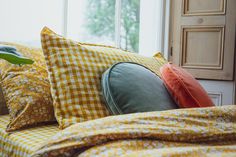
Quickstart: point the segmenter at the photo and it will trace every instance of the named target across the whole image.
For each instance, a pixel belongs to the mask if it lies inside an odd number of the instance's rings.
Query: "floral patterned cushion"
[[[7,127],[6,131],[12,131],[29,126],[35,125],[39,123],[46,122],[50,122],[55,121],[52,99],[50,91],[50,84],[48,78],[48,74],[46,68],[46,64],[41,49],[31,48],[24,46],[15,44],[5,43],[0,43],[3,44],[13,46],[23,55],[34,60],[34,64],[30,65],[15,65],[11,64],[4,60],[0,60],[0,77],[3,94],[9,111],[10,117],[10,122]]]

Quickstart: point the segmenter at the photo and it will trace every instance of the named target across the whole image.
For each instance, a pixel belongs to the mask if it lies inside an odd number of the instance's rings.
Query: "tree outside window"
[[[116,1],[114,0],[88,0],[88,2],[86,8],[86,21],[87,19],[85,26],[89,33],[93,35],[93,36],[111,38],[109,39],[114,40],[115,20],[115,6]],[[139,15],[140,9],[140,0],[122,0],[121,7],[121,30],[120,34],[121,42],[120,44],[123,49],[135,52],[138,52],[139,44],[139,25],[140,19]]]

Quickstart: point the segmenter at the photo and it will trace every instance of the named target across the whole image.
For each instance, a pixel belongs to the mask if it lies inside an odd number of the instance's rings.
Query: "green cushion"
[[[158,111],[173,109],[179,108],[172,99],[165,87],[162,80],[154,73],[147,68],[141,65],[134,63],[126,62],[122,62],[114,65],[105,72],[102,77],[102,91],[105,103],[112,114],[121,114],[141,112]]]

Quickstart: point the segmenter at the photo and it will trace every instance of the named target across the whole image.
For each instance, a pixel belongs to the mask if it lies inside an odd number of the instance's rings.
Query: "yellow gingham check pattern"
[[[159,68],[166,63],[166,60],[160,57],[150,58],[145,57],[119,49],[113,47],[98,45],[79,43],[62,37],[45,27],[41,33],[41,41],[49,73],[52,93],[54,101],[54,106],[55,114],[61,129],[75,123],[104,117],[109,115],[109,113],[105,106],[101,96],[101,84],[100,82],[102,74],[112,65],[118,62],[135,62],[143,65],[147,67],[157,74],[159,75]]]
[[[4,116],[0,116],[0,156],[3,157],[27,157],[31,155],[39,146],[51,137],[55,135],[59,130],[56,124],[37,127],[27,129],[11,133],[7,133],[5,130],[10,118],[9,115],[2,115]]]

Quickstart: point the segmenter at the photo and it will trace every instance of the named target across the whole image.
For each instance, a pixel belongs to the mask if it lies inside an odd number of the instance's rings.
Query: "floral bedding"
[[[37,149],[33,156],[72,156],[85,157],[89,156],[106,157],[111,157],[120,156],[124,157],[139,156],[169,156],[167,157],[174,156],[223,156],[236,156],[236,105],[230,105],[228,106],[203,108],[181,109],[165,111],[140,113],[116,116],[112,116],[95,120],[75,124],[64,130],[58,133]]]

